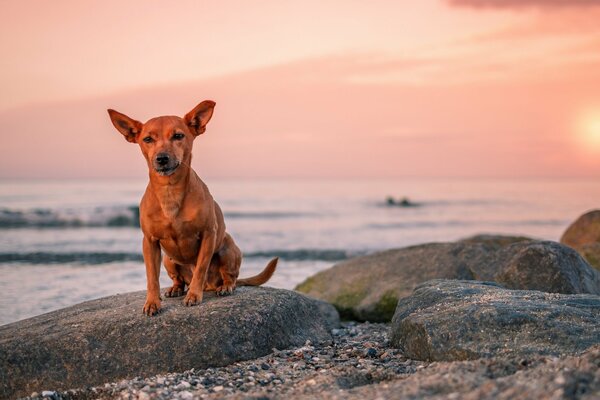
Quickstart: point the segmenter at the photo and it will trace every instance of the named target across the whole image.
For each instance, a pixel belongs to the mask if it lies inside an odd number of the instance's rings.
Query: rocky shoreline
[[[386,251],[345,261],[308,279],[294,291],[266,288],[240,288],[231,296],[222,299],[209,294],[199,306],[187,309],[178,299],[165,299],[162,313],[150,319],[140,314],[145,292],[135,292],[94,300],[19,322],[0,327],[0,398],[20,397],[62,399],[225,399],[379,399],[396,398],[419,399],[600,399],[600,272],[575,250],[560,243],[516,237],[482,235],[453,243],[434,243]],[[585,225],[589,228],[596,219],[588,219]],[[598,241],[593,234],[584,240]],[[338,313],[348,320],[341,324]]]

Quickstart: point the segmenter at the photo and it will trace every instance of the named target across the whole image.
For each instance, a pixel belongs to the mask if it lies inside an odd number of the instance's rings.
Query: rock
[[[490,282],[447,280],[432,280],[417,287],[412,296],[400,300],[392,321],[391,343],[402,350],[407,357],[420,360],[439,361],[467,360],[493,356],[516,357],[535,355],[548,355],[557,356],[580,353],[594,345],[600,344],[600,296],[587,294],[568,295],[535,291],[509,290]]]
[[[600,210],[592,210],[582,215],[567,228],[560,240],[560,242],[575,249],[595,268],[600,270]]]
[[[268,288],[241,287],[232,296],[216,298],[213,293],[205,293],[204,303],[191,308],[183,306],[181,298],[166,298],[163,302],[163,311],[155,317],[146,317],[141,312],[145,298],[145,292],[135,292],[98,299],[0,327],[0,398],[23,396],[46,388],[61,389],[90,386],[137,376],[147,376],[196,368],[203,368],[228,365],[236,361],[252,359],[271,353],[273,348],[281,349],[303,346],[309,339],[314,345],[332,341],[328,328],[340,324],[334,309],[324,313],[325,304],[291,291]]]
[[[584,257],[589,264],[597,270],[600,270],[600,243],[591,243],[583,245],[576,250]]]
[[[457,279],[495,281],[508,288],[521,289],[530,289],[562,293],[600,293],[600,274],[594,270],[572,249],[554,242],[542,242],[520,237],[481,235],[455,243],[432,243],[381,252],[344,261],[309,278],[296,287],[298,291],[333,304],[338,310],[342,318],[363,321],[383,322],[391,320],[399,299],[410,295],[418,284],[433,279]]]
[[[509,289],[537,290],[547,292],[569,294],[587,293],[600,295],[600,273],[592,268],[577,252],[570,248],[555,242],[547,241],[518,242],[496,252],[496,258],[491,265],[481,265],[475,268],[475,280],[494,281]]]
[[[522,236],[494,235],[486,234],[478,234],[461,240],[458,242],[465,243],[483,244],[494,249],[499,249],[511,245],[515,243],[533,241],[534,239],[528,237]]]

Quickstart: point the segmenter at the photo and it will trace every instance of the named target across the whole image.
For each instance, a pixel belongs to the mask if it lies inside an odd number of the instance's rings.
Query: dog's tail
[[[267,282],[272,276],[276,269],[279,258],[278,256],[270,261],[262,272],[257,275],[248,278],[242,279],[238,279],[236,283],[238,287],[239,286],[258,286],[263,284]]]

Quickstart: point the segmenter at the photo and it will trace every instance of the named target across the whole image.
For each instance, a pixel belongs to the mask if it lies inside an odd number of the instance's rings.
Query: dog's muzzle
[[[167,176],[172,174],[179,167],[180,163],[178,160],[166,153],[158,153],[154,160],[154,168],[160,175]]]

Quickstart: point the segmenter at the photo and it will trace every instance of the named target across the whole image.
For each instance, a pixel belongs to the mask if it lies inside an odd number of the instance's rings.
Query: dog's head
[[[205,132],[207,123],[211,119],[216,102],[205,100],[199,104],[182,118],[174,116],[164,116],[151,119],[145,123],[134,120],[123,114],[111,109],[107,110],[115,127],[125,138],[128,142],[137,143],[140,147],[151,172],[163,176],[169,176],[175,173],[182,163],[189,166],[191,158],[192,141],[199,135]]]

